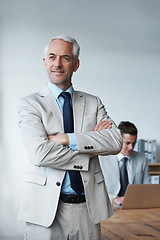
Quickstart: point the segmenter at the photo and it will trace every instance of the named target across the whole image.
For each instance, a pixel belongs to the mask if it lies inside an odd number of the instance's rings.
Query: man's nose
[[[130,151],[131,149],[132,151],[134,147],[131,143],[129,146]]]
[[[57,57],[54,62],[54,66],[57,67],[58,67],[62,66],[61,59],[60,57]]]

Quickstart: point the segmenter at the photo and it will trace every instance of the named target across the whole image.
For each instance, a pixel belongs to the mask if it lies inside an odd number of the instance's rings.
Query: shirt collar
[[[121,159],[125,157],[129,160],[130,160],[130,156],[124,156],[121,152],[117,155],[118,161],[119,161],[123,160]]]
[[[59,99],[58,98],[61,92],[63,92],[63,90],[57,86],[48,81],[47,84],[48,87],[51,92],[55,98],[55,99]],[[72,83],[71,86],[65,91],[68,92],[71,94],[71,98],[72,98],[73,92],[73,88]]]

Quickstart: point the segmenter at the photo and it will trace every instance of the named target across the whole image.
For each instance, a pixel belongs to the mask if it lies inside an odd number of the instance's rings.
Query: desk
[[[113,216],[109,219],[101,223],[102,239],[103,240],[155,240],[159,240],[160,238],[160,208],[154,208],[150,209],[135,209],[125,210],[115,209],[115,212]]]

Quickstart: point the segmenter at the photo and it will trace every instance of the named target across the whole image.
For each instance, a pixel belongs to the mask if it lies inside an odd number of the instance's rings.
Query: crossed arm
[[[65,146],[69,145],[69,138],[67,134],[65,133],[61,133],[63,134],[54,135],[50,135],[48,136],[48,140],[50,140],[50,141],[58,144],[67,145]],[[112,127],[112,122],[110,120],[104,121],[106,120],[103,120],[101,121],[97,124],[95,125],[94,130],[94,131],[98,131],[106,129],[111,129]]]
[[[43,105],[39,100],[37,104],[37,102],[34,95],[23,99],[19,100],[19,120],[18,124],[20,129],[23,141],[30,159],[33,164],[39,167],[49,167],[57,169],[62,169],[69,170],[73,168],[73,164],[77,162],[85,167],[82,169],[87,172],[89,164],[89,159],[88,154],[101,155],[117,154],[120,150],[122,143],[121,135],[117,127],[107,114],[100,100],[94,98],[88,99],[86,107],[94,100],[97,105],[92,109],[92,113],[93,119],[86,119],[83,125],[82,131],[79,131],[74,133],[77,144],[74,148],[78,147],[75,151],[69,147],[71,143],[69,142],[70,136],[66,134],[62,133],[64,127],[60,124],[58,128],[56,123],[57,119],[63,120],[57,112],[57,116],[50,111],[50,106],[47,105],[43,108],[47,109],[48,115],[47,115],[42,111]],[[89,142],[95,148],[85,148],[86,145],[87,147]],[[90,112],[86,114],[91,116]],[[103,120],[105,119],[110,121],[108,122]],[[99,123],[95,124],[97,120]],[[43,118],[41,117],[43,112]],[[55,109],[57,106],[55,104]],[[52,123],[55,121],[55,124]]]

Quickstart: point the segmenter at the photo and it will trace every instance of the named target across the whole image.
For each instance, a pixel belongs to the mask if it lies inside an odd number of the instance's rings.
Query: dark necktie
[[[122,162],[123,163],[121,168],[120,171],[120,176],[121,188],[119,193],[118,196],[124,196],[125,194],[126,189],[128,184],[128,175],[126,167],[126,160],[129,160],[125,157],[121,160]]]
[[[72,105],[71,107],[70,100],[71,96],[70,93],[66,92],[62,92],[60,95],[64,98],[63,113],[64,133],[73,133],[74,131],[73,114]],[[82,181],[81,176],[79,171],[71,170],[68,171],[70,177],[71,185],[72,189],[78,194],[80,194],[85,191],[84,190]]]

